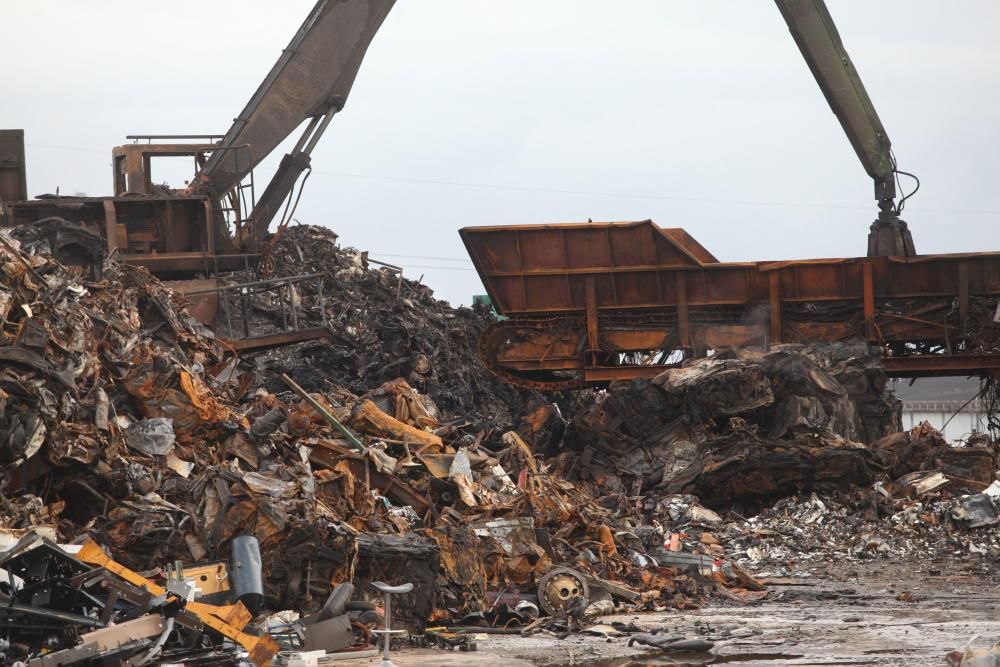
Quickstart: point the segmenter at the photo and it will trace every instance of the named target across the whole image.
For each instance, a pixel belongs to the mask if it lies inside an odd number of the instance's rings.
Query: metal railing
[[[322,280],[325,274],[317,273],[228,285],[188,292],[189,296],[216,293],[219,298],[219,311],[222,316],[227,340],[231,341],[283,334],[292,334],[318,326],[307,327],[296,285],[315,287],[316,303],[320,317],[320,327],[326,327],[327,323]],[[271,305],[276,302],[280,315],[280,328],[276,325],[274,330],[262,331],[256,326],[251,327],[251,313],[255,306]],[[239,330],[242,336],[234,336],[234,330]]]

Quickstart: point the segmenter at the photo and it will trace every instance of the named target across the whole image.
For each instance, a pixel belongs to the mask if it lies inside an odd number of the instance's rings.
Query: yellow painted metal
[[[261,667],[266,667],[280,648],[276,642],[268,636],[254,636],[241,631],[252,618],[250,613],[242,603],[225,606],[218,606],[195,602],[188,602],[185,608],[194,614],[207,626],[226,637],[238,643],[248,651],[250,660]],[[95,542],[87,541],[76,556],[80,561],[93,565],[103,567],[133,585],[144,588],[153,595],[158,596],[166,592],[164,588],[116,562]]]

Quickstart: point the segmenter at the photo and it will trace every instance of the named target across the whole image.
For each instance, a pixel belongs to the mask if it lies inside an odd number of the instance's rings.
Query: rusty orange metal
[[[459,231],[496,310],[508,318],[485,331],[479,347],[486,364],[514,383],[541,388],[566,388],[649,375],[670,365],[664,360],[702,355],[730,347],[761,346],[786,342],[840,341],[859,337],[884,346],[889,374],[904,376],[937,374],[990,375],[1000,370],[1000,328],[994,320],[1000,289],[1000,253],[983,253],[722,263],[682,229],[667,229],[649,221],[467,227]]]

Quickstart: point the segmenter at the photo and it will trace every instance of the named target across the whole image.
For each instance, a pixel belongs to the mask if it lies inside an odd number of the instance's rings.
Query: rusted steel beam
[[[686,275],[684,272],[678,272],[676,276],[676,300],[678,332],[680,345],[681,348],[687,349],[691,347],[691,337]]]
[[[584,377],[587,382],[600,383],[616,380],[628,380],[641,377],[651,378],[661,373],[669,367],[665,365],[641,365],[637,366],[597,367],[585,368]]]
[[[215,255],[210,252],[177,252],[173,253],[141,254],[129,254],[124,256],[125,261],[129,264],[142,267],[157,275],[165,275],[186,274],[210,271],[236,271],[244,268],[244,262],[241,258],[230,255]]]
[[[889,376],[895,377],[962,376],[1000,376],[1000,355],[992,354],[928,354],[903,357],[890,357],[883,360],[884,369]]]
[[[311,328],[241,339],[223,341],[237,351],[253,351],[271,348],[304,341],[320,339],[329,335],[329,330],[325,327],[316,327]]]
[[[875,308],[874,289],[872,265],[869,263],[864,263],[863,268],[863,307],[865,326],[865,335],[870,340],[874,340],[876,336],[875,321]]]
[[[968,331],[968,323],[970,311],[969,272],[969,264],[963,260],[958,263],[958,294],[961,329],[962,334],[966,335]]]
[[[770,343],[780,343],[782,340],[781,303],[781,297],[780,274],[777,272],[771,272],[768,277],[769,281],[770,321]]]
[[[600,340],[599,325],[595,282],[592,276],[588,276],[585,281],[588,352],[593,362],[596,353],[600,351]]]

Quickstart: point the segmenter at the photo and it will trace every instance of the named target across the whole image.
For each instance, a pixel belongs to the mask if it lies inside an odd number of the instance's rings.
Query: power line
[[[589,196],[711,204],[750,206],[763,206],[797,208],[810,208],[834,210],[856,210],[875,211],[873,206],[758,200],[727,199],[702,197],[684,197],[680,196],[581,190],[457,181],[327,171],[314,169],[312,173],[335,177],[454,187],[581,196]],[[909,212],[991,215],[1000,215],[1000,210],[984,209],[960,209],[912,207]],[[106,151],[73,147],[38,144],[25,144],[29,147],[102,154],[107,155]],[[257,169],[275,171],[270,167],[258,166]]]
[[[26,143],[26,147],[69,151],[100,154],[107,156],[109,151],[99,151],[94,149],[90,149],[74,147],[49,145],[42,144]]]
[[[423,265],[404,265],[403,269],[411,269],[415,268],[424,269],[431,269],[436,270],[453,271],[476,272],[476,269],[472,268],[439,266]]]
[[[552,194],[562,194],[578,196],[592,196],[701,203],[732,205],[776,206],[783,207],[837,209],[870,210],[874,207],[842,204],[818,204],[787,202],[687,197],[633,193],[577,190],[468,182],[362,174],[314,170],[318,174],[347,178],[379,180],[383,181],[484,189]],[[994,214],[1000,211],[989,211]]]
[[[576,190],[467,182],[350,173],[314,170],[317,174],[348,178],[377,180],[421,184],[514,191],[624,198],[732,205],[830,209],[875,211],[873,206],[838,204],[819,204],[815,203],[688,197],[634,193]],[[910,208],[911,212],[921,212],[1000,215],[1000,210],[980,209]]]
[[[462,258],[440,257],[420,255],[397,254],[374,251],[369,251],[371,255],[382,257],[392,257],[416,259],[422,259],[440,261],[446,261],[467,263],[471,263],[470,258]]]

